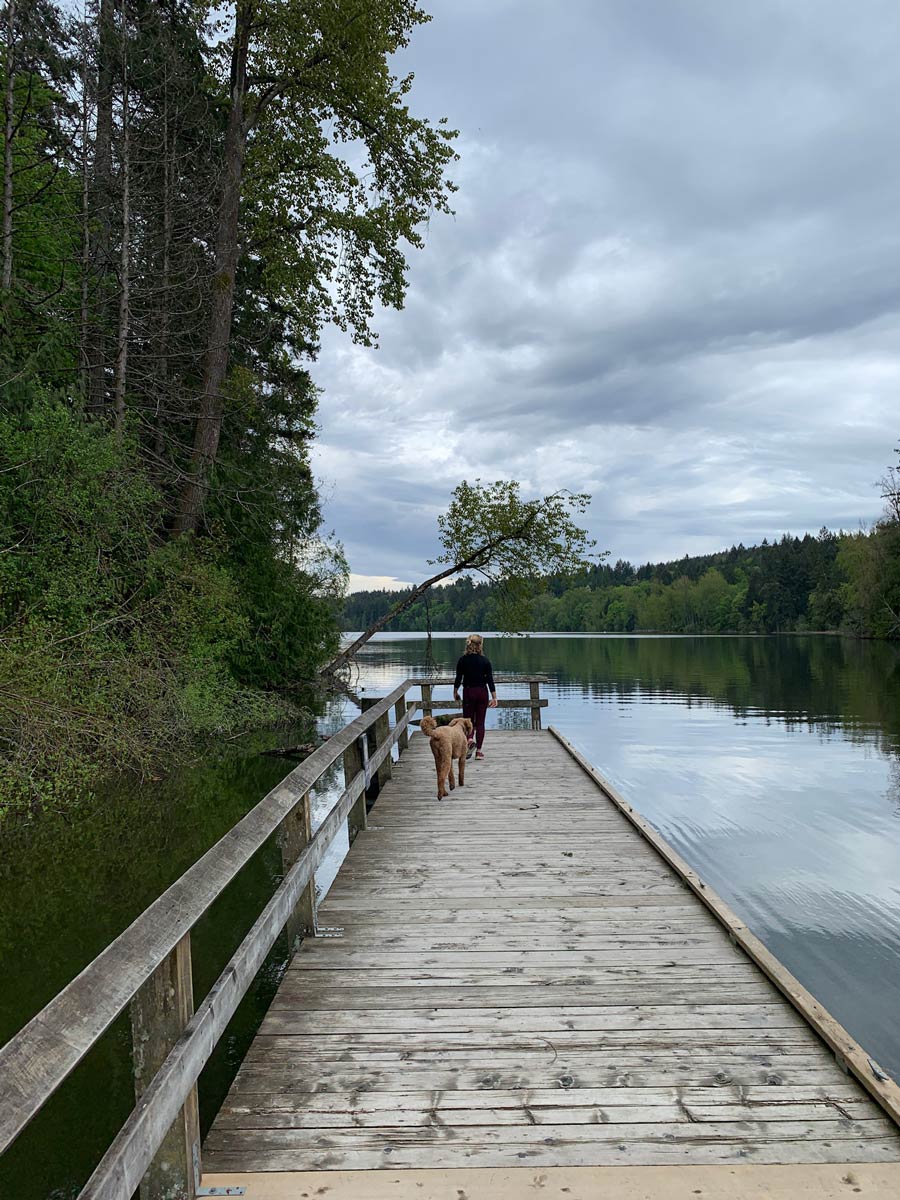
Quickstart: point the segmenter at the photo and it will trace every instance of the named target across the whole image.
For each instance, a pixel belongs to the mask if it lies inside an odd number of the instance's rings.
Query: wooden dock
[[[829,1047],[690,886],[690,871],[661,858],[652,830],[602,787],[562,738],[543,731],[490,733],[486,761],[469,763],[465,788],[437,803],[433,761],[425,738],[415,736],[369,815],[318,915],[322,934],[301,945],[205,1143],[204,1181],[214,1186],[244,1184],[248,1197],[327,1195],[424,1195],[532,1195],[521,1178],[571,1168],[715,1168],[692,1176],[707,1196],[718,1181],[737,1196],[750,1164],[790,1165],[784,1196],[800,1196],[811,1180],[852,1196],[845,1164],[894,1164],[883,1176],[875,1166],[863,1194],[887,1194],[899,1185],[900,1137],[894,1121],[839,1065]],[[773,1176],[752,1168],[753,1187]],[[577,1192],[578,1171],[568,1178],[570,1196]],[[709,893],[737,929],[745,928]]]
[[[632,807],[557,730],[541,730],[540,678],[501,677],[501,709],[530,709],[530,731],[490,732],[485,762],[469,762],[466,786],[439,803],[429,745],[409,728],[417,713],[455,707],[433,693],[453,680],[433,678],[401,682],[317,748],[143,912],[0,1050],[0,1155],[8,1148],[121,1015],[131,1013],[136,1104],[78,1195],[83,1200],[181,1200],[239,1194],[250,1200],[647,1200],[895,1200],[900,1193],[900,1089]],[[283,878],[215,982],[195,1007],[190,939],[205,912],[274,836],[281,847]],[[197,1080],[282,932],[298,951],[201,1149]],[[315,871],[344,829],[352,848],[323,904],[315,894]],[[311,797],[343,765],[344,789],[313,832]]]

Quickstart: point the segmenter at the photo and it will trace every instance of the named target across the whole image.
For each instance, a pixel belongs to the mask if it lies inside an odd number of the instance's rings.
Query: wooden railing
[[[137,1104],[80,1194],[78,1200],[127,1200],[140,1188],[141,1200],[185,1200],[211,1193],[201,1187],[198,1077],[282,930],[287,929],[292,949],[300,938],[316,933],[315,870],[345,822],[350,843],[366,825],[366,802],[390,776],[393,745],[401,755],[408,745],[408,726],[416,711],[458,707],[452,700],[433,700],[433,687],[453,683],[452,678],[430,678],[424,681],[408,679],[384,698],[366,702],[363,713],[314,751],[155,901],[0,1051],[0,1153],[4,1152],[121,1013],[130,1005]],[[193,1010],[190,932],[220,894],[274,833],[278,835],[285,872],[281,883],[201,1004]],[[316,832],[311,834],[310,793],[325,772],[340,759],[343,763],[344,790]],[[499,707],[530,707],[533,728],[540,728],[540,678],[497,676],[498,684],[529,684],[529,698],[499,700]],[[421,687],[421,700],[407,699],[410,688]]]
[[[549,701],[540,698],[540,684],[548,682],[546,676],[534,676],[526,678],[507,676],[497,676],[495,680],[496,684],[525,683],[529,685],[529,699],[506,698],[498,699],[497,708],[515,708],[528,707],[531,711],[531,729],[536,730],[541,729],[541,708],[546,707]],[[431,715],[433,709],[458,709],[459,705],[453,700],[432,700],[432,693],[435,686],[453,686],[454,676],[434,677],[421,683],[423,715]]]

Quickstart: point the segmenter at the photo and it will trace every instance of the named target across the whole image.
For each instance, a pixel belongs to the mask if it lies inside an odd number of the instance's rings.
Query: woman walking
[[[473,721],[475,735],[476,759],[483,760],[484,756],[482,748],[485,734],[485,715],[488,707],[497,707],[496,691],[490,660],[483,655],[483,638],[477,634],[471,634],[467,639],[465,652],[457,662],[453,696],[455,702],[460,703],[459,689],[462,682],[462,699],[463,715]]]

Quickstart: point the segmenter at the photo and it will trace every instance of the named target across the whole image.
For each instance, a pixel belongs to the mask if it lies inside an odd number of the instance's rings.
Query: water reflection
[[[900,1037],[894,1016],[900,979],[900,652],[897,647],[830,638],[550,637],[491,640],[488,649],[498,672],[547,674],[548,719],[560,727],[742,915],[770,947],[888,1069],[900,1077]],[[259,756],[260,742],[251,740],[154,785],[122,778],[91,806],[73,815],[48,813],[36,826],[4,837],[0,866],[0,1043],[15,1031],[288,772],[291,762]],[[0,1196],[26,1200],[60,1200],[74,1196],[132,1106],[129,1030],[120,1020],[0,1163]],[[277,847],[270,844],[252,861],[199,926],[193,938],[196,994],[204,994],[272,892],[281,870]],[[200,1082],[205,1125],[219,1104],[281,974],[286,948],[278,945]],[[356,688],[364,695],[384,694],[405,676],[424,674],[425,639],[395,634],[370,643],[361,659]],[[312,795],[314,824],[322,820],[342,788],[341,769],[336,765]],[[449,673],[463,648],[464,638],[435,636],[431,646],[438,672]],[[333,733],[357,712],[348,699],[327,704],[317,721],[321,732]],[[317,873],[317,887],[325,892],[347,847],[339,840]],[[488,726],[528,727],[527,711],[489,712]],[[269,745],[307,742],[310,729],[270,736]]]
[[[488,648],[496,671],[549,675],[547,715],[631,800],[877,1059],[900,1078],[900,1037],[895,1018],[900,971],[900,657],[897,646],[818,636],[784,638],[542,637],[491,640]],[[419,674],[424,641],[413,635],[386,635],[364,653],[359,684],[374,692],[386,691],[407,674]],[[434,636],[433,650],[441,672],[450,671],[465,642],[459,635]]]

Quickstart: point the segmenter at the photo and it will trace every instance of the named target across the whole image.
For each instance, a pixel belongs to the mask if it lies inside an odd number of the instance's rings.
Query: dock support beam
[[[136,1099],[139,1099],[183,1032],[194,1013],[190,941],[189,932],[180,941],[133,997],[130,1006]],[[140,1200],[195,1200],[200,1177],[200,1135],[197,1090],[195,1085],[175,1122],[159,1148],[140,1185]]]
[[[365,769],[367,759],[365,735],[361,735],[352,742],[343,753],[343,766],[345,786],[349,785],[358,774]],[[347,820],[348,839],[351,846],[359,831],[365,829],[367,824],[366,811],[366,792],[365,787],[350,810]]]
[[[407,709],[407,703],[404,695],[395,705],[395,724],[397,724],[405,717]],[[398,749],[398,754],[401,756],[408,747],[409,739],[407,726],[400,734],[397,741]]]
[[[541,730],[541,709],[539,704],[540,696],[540,683],[532,680],[529,685],[531,705],[531,727],[533,731]]]
[[[376,719],[366,732],[366,738],[369,760],[373,757],[376,752],[390,737],[389,715],[385,712],[382,716]],[[366,797],[369,807],[373,804],[383,786],[392,777],[392,761],[389,754],[379,766],[366,792]],[[362,709],[363,713],[380,702],[380,698],[375,697],[362,699]]]
[[[286,875],[312,838],[310,796],[308,792],[282,822],[279,835],[283,871]],[[285,926],[288,939],[289,953],[293,956],[301,939],[316,935],[316,899],[315,882],[314,878],[309,881]]]

